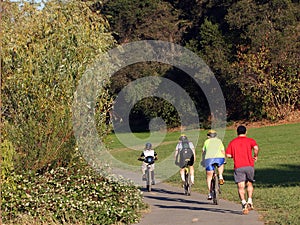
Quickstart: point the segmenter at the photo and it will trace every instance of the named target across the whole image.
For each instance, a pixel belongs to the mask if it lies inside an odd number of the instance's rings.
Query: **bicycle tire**
[[[152,185],[151,176],[151,172],[149,168],[147,168],[146,177],[147,181],[146,182],[146,187],[148,192],[151,192]]]
[[[185,195],[190,196],[191,194],[191,185],[190,185],[191,183],[189,169],[187,168],[185,168],[185,182],[184,187]]]
[[[214,179],[213,183],[214,182],[213,196],[213,200],[214,204],[218,205],[219,203],[219,180],[217,175],[215,175]]]
[[[187,191],[187,195],[190,196],[191,196],[191,179],[189,174],[188,178],[188,182]]]

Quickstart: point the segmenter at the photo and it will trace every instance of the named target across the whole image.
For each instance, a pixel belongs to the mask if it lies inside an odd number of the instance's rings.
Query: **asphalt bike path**
[[[195,225],[199,224],[204,225],[262,225],[265,223],[260,220],[260,216],[255,210],[249,211],[249,215],[242,215],[242,209],[240,204],[238,204],[220,199],[219,205],[214,205],[211,200],[207,200],[207,196],[196,192],[192,190],[191,196],[187,196],[183,194],[183,188],[175,187],[163,183],[159,183],[152,187],[152,191],[148,192],[145,188],[142,188],[144,197],[144,201],[150,205],[150,209],[149,212],[144,213],[140,222],[135,225],[187,225],[191,224]],[[255,201],[254,206],[255,208]]]

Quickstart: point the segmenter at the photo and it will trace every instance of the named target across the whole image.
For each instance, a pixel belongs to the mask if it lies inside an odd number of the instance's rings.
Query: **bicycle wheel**
[[[189,169],[187,168],[185,168],[185,182],[184,186],[185,194],[186,195],[190,196],[191,194],[191,184],[190,186],[191,182],[190,178]]]
[[[217,175],[215,175],[213,182],[214,183],[213,186],[214,186],[213,193],[213,203],[217,205],[219,204],[219,180]]]
[[[187,189],[187,195],[190,196],[191,194],[191,179],[189,174],[188,176]]]
[[[147,180],[146,183],[146,187],[149,193],[150,192],[151,192],[152,185],[151,187],[152,183],[151,178],[151,172],[149,168],[147,168],[146,175]]]

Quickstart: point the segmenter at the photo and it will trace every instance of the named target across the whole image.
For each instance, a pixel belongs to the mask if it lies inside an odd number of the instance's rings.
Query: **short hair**
[[[238,135],[242,134],[246,134],[247,129],[246,128],[245,126],[241,125],[239,127],[238,125],[237,132]]]

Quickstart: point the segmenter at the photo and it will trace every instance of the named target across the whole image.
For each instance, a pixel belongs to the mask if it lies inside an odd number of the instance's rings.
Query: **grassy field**
[[[253,198],[255,209],[259,212],[266,224],[271,225],[275,224],[286,225],[290,224],[293,225],[300,224],[300,197],[299,193],[300,189],[300,123],[296,124],[289,124],[248,129],[248,137],[255,138],[260,148],[260,154],[255,166],[256,170],[254,195]],[[140,163],[135,159],[139,156],[140,152],[126,148],[118,140],[114,135],[110,135],[108,141],[112,155],[131,165],[139,165]],[[227,159],[224,175],[226,182],[222,187],[222,198],[239,203],[236,186],[233,180],[233,164],[232,159]],[[196,169],[194,190],[207,195],[205,179],[205,171],[199,168],[200,152],[203,143],[206,138],[206,131],[201,131],[200,139],[196,147],[196,151],[198,156],[195,165]],[[179,132],[169,132],[163,142],[155,149],[159,156],[160,160],[171,154],[174,150],[179,136]],[[226,147],[231,139],[236,137],[235,129],[227,129],[223,142]],[[174,185],[180,185],[179,172],[166,181]],[[150,134],[144,133],[135,134],[140,138],[147,138]]]

